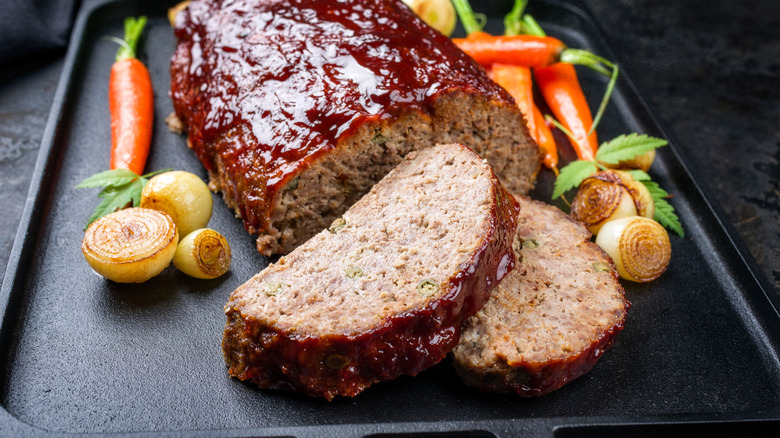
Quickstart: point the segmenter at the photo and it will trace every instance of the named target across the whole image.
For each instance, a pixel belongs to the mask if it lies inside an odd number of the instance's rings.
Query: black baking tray
[[[673,256],[669,270],[657,281],[644,285],[624,283],[631,306],[626,325],[613,346],[591,372],[541,399],[479,393],[461,385],[448,360],[418,375],[376,385],[356,397],[326,401],[290,393],[262,390],[228,377],[219,346],[225,319],[222,309],[231,291],[268,264],[218,194],[210,226],[226,234],[235,255],[230,273],[214,281],[193,280],[171,268],[143,285],[119,285],[107,281],[92,272],[79,252],[83,226],[97,200],[93,191],[73,189],[85,177],[107,168],[110,133],[106,96],[109,69],[117,47],[103,37],[120,35],[123,17],[143,14],[151,18],[140,51],[151,72],[155,88],[156,126],[147,169],[176,168],[207,176],[182,137],[168,131],[163,119],[171,112],[168,65],[176,43],[165,14],[168,5],[143,1],[87,1],[80,12],[43,140],[26,205],[0,293],[0,363],[2,367],[0,433],[5,436],[112,436],[137,435],[190,436],[401,437],[614,436],[701,435],[720,432],[758,435],[778,426],[780,415],[780,300],[681,154],[675,140],[651,110],[624,70],[599,132],[601,140],[635,131],[669,139],[670,145],[660,150],[650,174],[669,192],[686,232],[684,239],[672,234]],[[572,45],[615,59],[592,16],[577,3],[534,0],[529,9],[548,32]],[[590,102],[597,102],[605,81],[590,71],[579,70]],[[511,2],[492,2],[487,30],[502,32],[501,17]],[[542,172],[534,196],[548,201],[553,175]]]

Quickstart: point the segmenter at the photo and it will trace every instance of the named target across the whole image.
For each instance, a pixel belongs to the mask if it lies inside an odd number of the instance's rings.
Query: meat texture
[[[175,32],[179,42],[171,64],[171,94],[175,111],[187,133],[188,143],[210,174],[211,185],[239,215],[249,233],[258,234],[257,247],[265,255],[285,253],[324,228],[364,194],[410,151],[439,143],[464,143],[489,161],[506,187],[516,193],[526,193],[533,185],[541,156],[538,146],[530,139],[521,113],[508,93],[489,79],[485,71],[446,38],[423,23],[399,0],[236,0],[194,0],[176,17]]]
[[[473,317],[465,322],[460,343],[453,351],[454,365],[462,380],[468,385],[484,391],[516,393],[522,396],[540,396],[555,390],[591,370],[622,329],[630,304],[625,298],[614,264],[609,256],[590,240],[591,234],[586,228],[555,207],[525,198],[518,198],[521,207],[514,244],[517,266],[501,283],[485,306]]]
[[[376,382],[387,381],[402,375],[414,375],[442,360],[458,342],[463,321],[484,305],[494,287],[515,266],[511,247],[518,204],[501,185],[486,162],[462,145],[443,145],[413,153],[329,227],[271,265],[233,292],[225,308],[227,319],[222,348],[231,375],[264,388],[295,390],[317,397],[354,396]]]

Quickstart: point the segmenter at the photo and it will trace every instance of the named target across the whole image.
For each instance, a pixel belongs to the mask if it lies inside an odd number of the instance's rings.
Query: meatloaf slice
[[[606,349],[610,347],[616,334],[622,330],[629,306],[612,260],[596,245],[590,241],[591,234],[585,227],[554,207],[540,202],[518,197],[521,208],[514,245],[518,265],[501,283],[488,302],[476,315],[465,322],[460,342],[453,352],[455,367],[463,382],[484,391],[513,392],[523,396],[542,396],[591,370]]]
[[[171,95],[176,113],[187,133],[189,144],[210,174],[211,185],[240,216],[248,232],[258,235],[257,247],[265,255],[285,253],[323,229],[364,194],[411,151],[438,143],[464,143],[489,161],[506,187],[517,193],[526,193],[533,185],[540,161],[539,148],[528,135],[523,118],[510,94],[490,80],[484,70],[446,38],[423,23],[399,0],[236,0],[194,0],[177,16],[175,32],[179,42],[171,64]]]
[[[337,395],[354,396],[374,383],[393,379],[401,375],[414,375],[440,361],[458,342],[462,323],[485,303],[494,287],[515,266],[511,246],[518,205],[498,181],[488,164],[463,145],[444,145],[412,153],[332,225],[268,267],[232,293],[225,309],[227,320],[223,341],[224,356],[231,375],[264,388],[287,389],[330,399]]]

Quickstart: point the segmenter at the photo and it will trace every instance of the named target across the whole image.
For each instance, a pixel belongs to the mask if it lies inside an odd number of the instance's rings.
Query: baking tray
[[[176,42],[165,16],[167,5],[142,1],[85,2],[78,18],[32,180],[31,188],[0,293],[0,364],[2,368],[0,434],[10,436],[158,435],[169,436],[432,437],[581,436],[735,433],[756,435],[780,420],[780,323],[778,299],[760,270],[682,156],[674,138],[653,113],[624,70],[598,134],[604,140],[623,133],[640,132],[669,139],[671,146],[661,149],[650,173],[672,196],[686,233],[685,239],[672,235],[673,255],[669,270],[650,285],[624,284],[632,307],[616,342],[591,372],[543,398],[531,398],[479,393],[461,385],[447,360],[419,375],[376,385],[356,397],[326,401],[290,393],[263,390],[228,377],[219,346],[225,319],[221,310],[231,291],[268,263],[217,194],[210,226],[226,234],[234,251],[234,265],[225,277],[210,281],[193,280],[171,268],[143,285],[119,285],[104,280],[89,269],[80,252],[81,228],[97,202],[94,191],[73,189],[79,181],[107,167],[110,132],[106,99],[108,74],[117,47],[103,37],[120,35],[123,17],[144,14],[151,18],[139,53],[150,69],[155,88],[156,119],[153,148],[146,169],[186,169],[207,177],[181,136],[169,133],[163,120],[170,112],[168,65]],[[529,10],[549,32],[572,45],[615,59],[593,18],[579,4],[534,0]],[[597,102],[605,80],[581,69],[581,78],[591,102]],[[511,2],[490,3],[488,31],[501,32],[501,16]],[[553,176],[543,171],[533,196],[548,200]]]

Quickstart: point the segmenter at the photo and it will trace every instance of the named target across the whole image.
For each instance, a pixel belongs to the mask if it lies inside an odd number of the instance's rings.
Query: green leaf
[[[123,208],[129,205],[136,206],[140,204],[141,193],[145,184],[145,179],[139,178],[121,186],[112,186],[104,188],[98,195],[102,200],[88,220],[86,227],[99,218]]]
[[[109,187],[113,186],[115,187],[124,185],[139,177],[138,175],[131,171],[126,169],[116,169],[112,170],[104,171],[89,177],[77,185],[76,188],[86,188]]]
[[[624,171],[630,174],[636,181],[650,181],[651,177],[645,172],[639,169],[631,169]]]
[[[554,199],[558,198],[564,193],[569,190],[580,185],[583,180],[598,170],[596,164],[590,161],[577,160],[570,163],[561,169],[555,182],[552,197]]]
[[[94,188],[99,187],[103,189],[96,195],[102,199],[88,220],[86,227],[96,220],[106,215],[128,206],[139,207],[143,189],[148,182],[148,177],[170,170],[166,169],[140,176],[126,169],[116,169],[98,173],[80,183],[76,188]]]
[[[662,225],[676,233],[679,237],[684,237],[684,231],[678,217],[675,212],[673,206],[667,202],[666,198],[670,195],[656,183],[652,181],[641,181],[646,186],[654,201],[655,211],[654,219]]]
[[[602,143],[596,154],[596,160],[607,164],[616,164],[622,161],[632,159],[654,149],[664,146],[668,144],[666,140],[641,134],[632,133],[627,135],[621,135],[607,142]]]
[[[155,171],[142,175],[142,178],[144,178],[148,179],[155,175],[171,171],[174,169],[170,168],[165,168],[167,169],[163,169]]]

